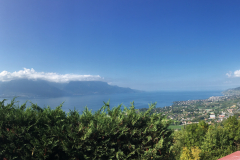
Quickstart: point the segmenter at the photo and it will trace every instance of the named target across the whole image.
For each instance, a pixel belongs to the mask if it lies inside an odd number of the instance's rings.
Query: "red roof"
[[[233,153],[222,158],[218,159],[219,160],[240,160],[240,151],[237,151]]]

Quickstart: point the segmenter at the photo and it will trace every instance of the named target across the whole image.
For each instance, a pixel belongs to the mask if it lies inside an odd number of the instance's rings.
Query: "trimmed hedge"
[[[161,114],[149,114],[156,104],[150,104],[147,112],[143,113],[136,113],[133,101],[132,105],[129,109],[124,106],[124,111],[121,111],[121,105],[110,110],[109,102],[105,103],[102,108],[93,114],[86,107],[81,116],[75,109],[67,114],[61,110],[62,104],[53,110],[48,107],[43,109],[32,103],[30,107],[26,108],[26,103],[20,106],[15,106],[15,97],[10,104],[4,105],[4,100],[0,102],[0,159],[10,160],[45,159],[75,159],[73,160],[88,159],[92,160],[99,159],[174,159],[171,151],[173,142],[172,130],[168,128],[170,124]]]

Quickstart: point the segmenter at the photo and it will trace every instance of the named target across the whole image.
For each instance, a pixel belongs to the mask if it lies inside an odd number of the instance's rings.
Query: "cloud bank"
[[[229,77],[240,77],[240,70],[237,70],[233,72],[233,75],[231,71],[225,74]]]
[[[71,81],[93,81],[104,80],[98,75],[87,75],[69,74],[63,74],[63,75],[55,73],[49,72],[37,72],[32,68],[30,69],[24,68],[24,70],[19,70],[17,73],[16,71],[11,73],[11,72],[6,71],[2,71],[0,74],[0,81],[5,82],[5,81],[9,81],[17,79],[21,79],[40,80],[44,80],[52,82],[61,83],[67,83]]]

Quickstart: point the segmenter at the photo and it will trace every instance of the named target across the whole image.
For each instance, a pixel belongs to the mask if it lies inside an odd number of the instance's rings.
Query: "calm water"
[[[157,102],[157,107],[171,106],[173,101],[181,101],[201,99],[206,99],[212,96],[222,96],[221,91],[198,91],[196,92],[152,92],[124,94],[101,95],[96,95],[76,96],[72,97],[50,98],[32,98],[28,99],[19,97],[15,100],[20,102],[16,103],[20,105],[29,100],[35,104],[37,103],[40,107],[45,108],[43,107],[49,106],[53,109],[58,106],[63,102],[64,102],[62,109],[63,111],[68,112],[70,108],[73,111],[74,107],[79,111],[80,115],[86,106],[94,112],[100,109],[104,105],[103,101],[108,102],[106,101],[110,100],[110,109],[121,104],[129,108],[131,106],[130,102],[134,101],[135,107],[136,109],[143,108],[148,108],[148,104],[152,103]],[[11,99],[9,98],[5,98],[7,99],[6,103],[10,103]],[[30,106],[30,103],[28,101],[27,106]],[[0,98],[2,101],[4,98]]]

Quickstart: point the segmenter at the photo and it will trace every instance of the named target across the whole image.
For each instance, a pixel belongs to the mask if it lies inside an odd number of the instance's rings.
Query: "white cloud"
[[[225,74],[229,77],[233,76],[232,75],[232,72],[231,71]]]
[[[233,75],[231,71],[225,74],[229,77],[240,77],[240,70],[237,70],[233,72]]]
[[[87,75],[69,74],[59,74],[50,72],[44,73],[46,72],[36,72],[33,68],[31,69],[24,68],[24,70],[19,70],[17,73],[16,71],[11,73],[11,72],[6,71],[2,71],[0,74],[0,81],[4,82],[5,81],[9,81],[17,79],[25,79],[38,80],[36,79],[44,80],[52,82],[63,83],[67,83],[71,81],[89,81],[104,80],[98,75]]]
[[[240,77],[240,70],[236,70],[234,73],[234,77]]]

